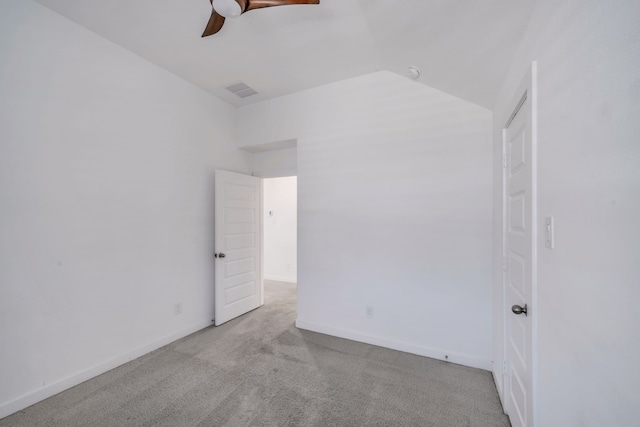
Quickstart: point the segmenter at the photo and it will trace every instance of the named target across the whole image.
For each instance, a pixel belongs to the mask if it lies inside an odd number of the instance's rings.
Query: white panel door
[[[261,239],[262,211],[262,182],[260,178],[224,171],[216,171],[215,192],[215,259],[215,325],[219,325],[261,306],[263,286],[261,253],[262,245]]]
[[[505,286],[506,316],[506,358],[507,362],[506,407],[513,427],[533,427],[533,385],[532,318],[531,314],[534,249],[534,215],[533,156],[531,108],[531,100],[528,96],[505,130],[506,208],[505,248],[506,262]]]

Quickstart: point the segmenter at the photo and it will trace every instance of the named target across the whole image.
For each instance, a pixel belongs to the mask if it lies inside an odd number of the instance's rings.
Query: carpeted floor
[[[265,306],[219,327],[211,327],[180,340],[6,418],[0,421],[0,426],[241,426],[509,426],[509,421],[503,413],[492,378],[488,372],[306,331],[295,329],[295,285],[278,282],[266,282]]]

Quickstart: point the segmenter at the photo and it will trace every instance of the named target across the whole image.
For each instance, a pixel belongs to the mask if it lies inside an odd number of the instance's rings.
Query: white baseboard
[[[278,281],[292,283],[297,283],[297,279],[295,278],[286,277],[278,276],[264,275],[264,280]]]
[[[26,408],[36,403],[113,369],[159,348],[207,327],[212,325],[211,320],[198,323],[179,331],[173,333],[111,359],[89,368],[78,372],[72,375],[14,399],[0,404],[0,419]]]
[[[427,357],[450,362],[470,367],[491,371],[493,366],[491,361],[438,349],[431,348],[411,343],[404,342],[382,337],[364,334],[356,331],[348,330],[297,319],[296,322],[296,327],[302,329],[334,336],[396,350]]]

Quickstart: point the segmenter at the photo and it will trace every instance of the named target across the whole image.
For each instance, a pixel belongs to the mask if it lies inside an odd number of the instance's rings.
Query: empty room
[[[640,8],[638,0],[395,0],[0,0],[0,426],[527,426],[637,426],[640,401],[640,324],[636,313],[640,292]]]

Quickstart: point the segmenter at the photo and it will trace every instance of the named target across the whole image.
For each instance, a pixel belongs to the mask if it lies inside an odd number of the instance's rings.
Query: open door
[[[215,195],[215,325],[217,326],[259,307],[263,304],[262,249],[261,232],[262,224],[262,178],[224,171],[216,171]]]
[[[505,407],[513,427],[535,427],[535,357],[536,345],[535,340],[536,302],[535,298],[536,258],[536,186],[535,107],[535,62],[531,71],[527,75],[518,94],[520,100],[512,104],[516,106],[503,131],[504,204],[505,214],[503,227],[504,239],[503,277],[506,319],[505,354]]]

